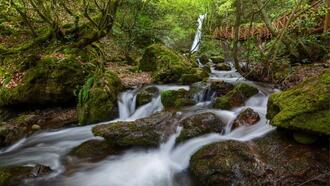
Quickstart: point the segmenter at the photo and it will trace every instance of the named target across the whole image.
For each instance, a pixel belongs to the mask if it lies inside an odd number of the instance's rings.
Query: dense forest
[[[0,0],[0,186],[34,185],[75,186],[182,186],[257,185],[330,185],[330,163],[329,139],[330,131],[330,0]]]

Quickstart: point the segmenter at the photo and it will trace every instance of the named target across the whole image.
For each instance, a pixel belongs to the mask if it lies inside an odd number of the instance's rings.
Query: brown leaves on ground
[[[19,84],[21,83],[24,76],[24,72],[16,72],[18,73],[14,73],[13,78],[12,76],[9,82],[5,82],[8,81],[8,77],[0,77],[0,87],[4,87],[8,89],[16,88],[15,87]]]
[[[153,83],[152,82],[151,73],[145,72],[136,72],[133,70],[134,66],[118,64],[116,63],[111,63],[106,66],[119,77],[125,87],[129,87],[129,88],[133,87],[137,87],[145,85]]]

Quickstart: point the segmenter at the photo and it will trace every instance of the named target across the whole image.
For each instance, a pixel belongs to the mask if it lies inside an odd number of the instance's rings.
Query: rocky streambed
[[[232,68],[225,71],[217,71],[219,65],[211,68],[210,77],[201,81],[205,75],[205,71],[195,67],[191,70],[187,69],[184,63],[180,63],[183,58],[163,47],[156,45],[150,47],[144,57],[148,65],[140,64],[142,70],[152,71],[153,79],[190,85],[150,85],[121,92],[116,100],[99,87],[110,85],[108,81],[92,79],[86,82],[85,87],[92,85],[92,94],[78,108],[78,117],[81,123],[93,123],[110,119],[118,109],[118,118],[107,122],[90,125],[58,129],[51,129],[37,119],[21,124],[31,131],[28,137],[13,134],[14,140],[6,140],[14,144],[0,149],[0,185],[87,185],[106,186],[111,185],[120,186],[215,185],[329,185],[329,157],[328,140],[330,121],[328,117],[329,107],[329,72],[324,73],[320,78],[313,79],[285,92],[279,92],[269,85],[247,81]],[[74,113],[68,111],[63,113],[63,121],[71,124]],[[118,80],[107,74],[111,86],[116,87]],[[167,56],[159,60],[154,53],[160,51]],[[43,123],[48,123],[54,120],[51,113],[48,113],[50,119]],[[113,94],[121,90],[119,86]],[[4,131],[1,135],[8,137]],[[100,108],[104,113],[97,112]],[[44,125],[48,130],[42,130]],[[149,67],[155,69],[143,69]],[[117,100],[117,105],[113,104]]]

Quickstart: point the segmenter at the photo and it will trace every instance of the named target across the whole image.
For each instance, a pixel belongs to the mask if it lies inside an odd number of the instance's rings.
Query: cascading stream
[[[0,165],[4,166],[17,165],[42,164],[50,167],[54,170],[53,179],[46,178],[41,182],[29,182],[33,185],[57,185],[110,186],[170,186],[189,185],[188,181],[177,181],[177,175],[185,171],[188,167],[191,156],[198,150],[205,145],[215,142],[230,140],[247,141],[260,137],[275,129],[268,124],[265,116],[268,96],[273,90],[266,86],[262,86],[246,81],[234,69],[228,72],[211,70],[210,80],[216,80],[220,79],[233,83],[241,81],[251,84],[259,89],[259,93],[248,100],[243,107],[235,108],[231,110],[211,110],[206,108],[204,104],[210,104],[203,97],[210,97],[210,95],[205,95],[208,91],[197,92],[196,99],[200,101],[204,101],[182,111],[187,113],[194,114],[197,107],[200,112],[214,112],[227,126],[225,134],[210,134],[192,139],[176,146],[175,141],[180,132],[179,128],[177,133],[172,135],[168,141],[157,149],[151,150],[130,150],[119,156],[111,156],[100,162],[93,164],[89,164],[88,167],[72,175],[68,176],[60,175],[66,169],[62,163],[70,150],[87,140],[94,139],[102,139],[93,136],[91,129],[94,125],[42,132],[31,136],[20,141],[8,148],[0,150]],[[122,120],[129,121],[149,116],[155,112],[163,110],[160,95],[156,97],[149,103],[136,109],[136,96],[139,91],[139,89],[126,91],[119,96],[118,102],[120,118],[114,121]],[[232,131],[231,126],[232,122],[243,108],[250,107],[259,113],[261,120],[255,125],[247,127],[240,127]],[[188,86],[163,85],[159,86],[155,86],[160,90],[173,90],[183,88],[189,90]]]

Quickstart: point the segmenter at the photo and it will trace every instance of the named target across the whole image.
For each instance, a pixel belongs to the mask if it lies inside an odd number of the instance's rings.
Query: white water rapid
[[[199,16],[197,21],[198,23],[198,25],[194,40],[191,48],[190,52],[193,53],[198,51],[200,46],[200,42],[202,37],[202,28],[205,17],[206,19],[207,14],[204,14]]]
[[[181,144],[175,144],[175,139],[180,134],[180,129],[165,143],[161,145],[158,149],[131,149],[120,155],[110,156],[106,159],[100,162],[83,165],[81,169],[70,175],[64,175],[62,174],[66,168],[63,163],[67,157],[70,150],[85,141],[92,139],[102,139],[93,136],[91,129],[94,125],[49,131],[40,132],[29,137],[21,140],[15,144],[5,149],[0,150],[0,166],[26,165],[39,164],[48,166],[55,172],[52,177],[42,178],[28,182],[27,185],[90,186],[186,186],[190,185],[190,179],[186,172],[189,165],[189,161],[192,155],[203,146],[215,142],[219,142],[228,140],[247,141],[255,139],[263,136],[275,128],[269,125],[265,117],[268,95],[274,91],[269,87],[244,80],[234,69],[229,72],[212,70],[210,76],[210,80],[224,80],[231,83],[244,82],[253,85],[259,89],[259,93],[247,100],[244,106],[228,110],[216,110],[207,108],[211,101],[202,99],[205,95],[207,91],[196,93],[195,99],[201,101],[194,106],[185,109],[180,112],[189,115],[195,114],[201,112],[213,112],[224,122],[228,124],[224,135],[215,133],[202,136],[189,140]],[[136,109],[136,96],[140,89],[125,91],[120,95],[118,103],[120,116],[116,121],[121,120],[134,120],[149,116],[155,112],[163,110],[160,95],[156,97],[149,103]],[[255,125],[247,127],[241,127],[231,131],[231,126],[233,121],[243,108],[250,107],[259,113],[261,120]],[[155,86],[160,90],[178,89],[183,88],[188,90],[189,86],[164,85],[160,86]]]

